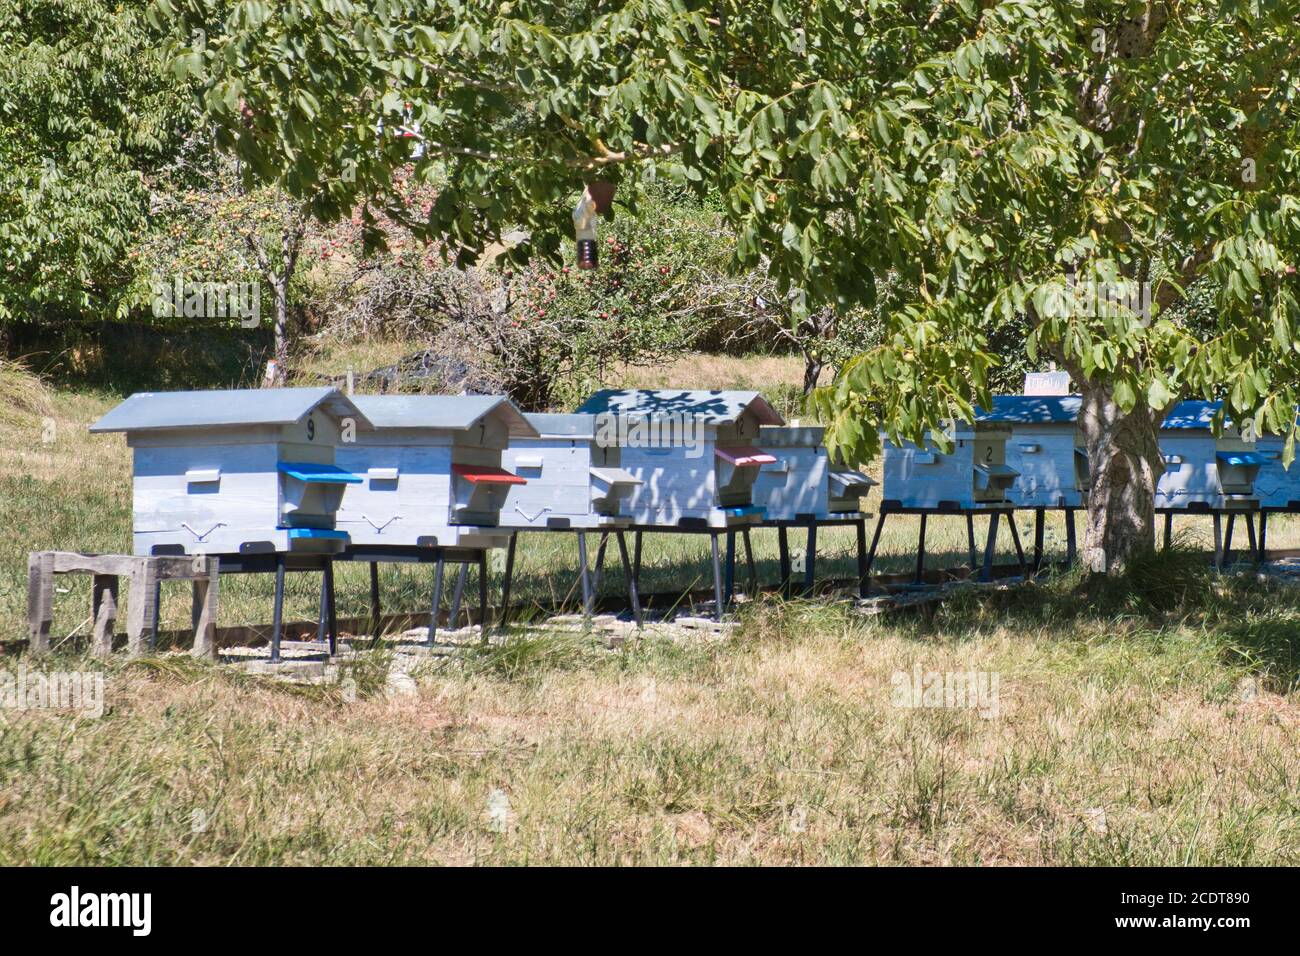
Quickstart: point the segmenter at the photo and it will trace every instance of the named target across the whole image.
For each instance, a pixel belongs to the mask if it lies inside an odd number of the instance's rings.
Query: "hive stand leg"
[[[640,585],[640,577],[642,562],[642,532],[637,530],[634,534],[634,540],[632,576],[639,593]]]
[[[978,564],[978,555],[975,537],[973,513],[967,512],[965,517],[966,521],[968,545],[969,566],[973,575]]]
[[[219,558],[210,558],[207,562],[207,576],[193,582],[193,599],[196,613],[193,628],[192,656],[216,660],[216,628],[219,605]]]
[[[877,551],[886,515],[882,512],[878,517],[877,522],[867,554],[865,566],[865,575],[869,577]]]
[[[1224,552],[1223,547],[1221,520],[1221,516],[1217,511],[1213,515],[1214,563],[1215,570],[1222,570]]]
[[[1016,525],[1014,512],[1007,512],[1006,517],[1007,523],[1017,556],[1022,576],[1027,576],[1028,570],[1023,549]]]
[[[317,644],[324,644],[327,638],[327,619],[329,611],[327,582],[324,567],[322,567],[322,574],[318,616],[318,624],[316,638]]]
[[[91,653],[97,657],[108,657],[111,653],[116,620],[118,611],[119,579],[117,575],[97,575],[93,576],[92,591],[93,625],[91,645]],[[198,594],[196,589],[196,605],[198,600]]]
[[[1232,542],[1236,520],[1235,514],[1229,513],[1227,517],[1223,551],[1223,561],[1224,565],[1231,565],[1232,561]]]
[[[378,562],[370,562],[369,567],[371,630],[373,639],[378,641],[382,628],[382,613],[378,566]]]
[[[734,531],[728,531],[726,537],[725,593],[725,602],[728,607],[733,603],[735,585],[736,535]]]
[[[741,532],[744,546],[747,569],[747,582],[751,598],[756,598],[758,594],[758,576],[752,546],[751,533],[748,527]]]
[[[866,554],[866,519],[856,520],[855,525],[857,552],[858,591],[859,598],[867,598],[869,591],[869,571]]]
[[[28,596],[29,654],[39,655],[49,652],[52,621],[54,585],[54,554],[47,552],[34,552],[28,555]]]
[[[1267,532],[1268,512],[1261,511],[1259,515],[1258,559],[1261,564],[1267,561]]]
[[[149,648],[152,650],[156,649],[160,626],[161,592],[161,580],[154,571],[153,601],[150,622]]]
[[[622,565],[628,578],[628,592],[634,619],[638,627],[642,627],[643,621],[636,578],[629,555],[624,533],[620,530],[616,535]]]
[[[1066,514],[1067,555],[1066,562],[1067,569],[1074,566],[1077,556],[1075,509],[1068,509]]]
[[[1032,571],[1035,576],[1041,571],[1043,560],[1045,513],[1045,509],[1040,508],[1035,511],[1034,539],[1033,562]]]
[[[600,591],[601,581],[606,555],[610,532],[602,532],[596,555],[594,571],[592,577],[592,589],[594,594],[598,595]]]
[[[338,631],[337,622],[337,609],[333,560],[327,557],[324,562],[324,588],[326,596],[328,631],[328,650],[330,658],[336,656]]]
[[[810,523],[807,530],[807,547],[805,561],[804,595],[810,599],[813,595],[815,584],[815,567],[817,551],[817,527],[816,523]]]
[[[925,542],[928,516],[925,512],[920,517],[920,525],[918,537],[918,544],[913,583],[919,585],[924,583]]]
[[[142,655],[156,642],[156,633],[158,581],[155,562],[148,558],[140,558],[136,562],[130,583],[128,617],[128,654],[134,658]]]
[[[478,578],[479,596],[480,634],[482,643],[487,643],[489,638],[488,589],[488,563],[486,550],[480,550],[478,558]]]
[[[782,597],[788,600],[791,595],[791,563],[787,528],[783,526],[778,526],[778,540],[780,575],[780,586]]]
[[[506,558],[502,588],[502,598],[501,613],[498,625],[499,629],[504,632],[507,628],[510,609],[510,597],[515,558],[517,539],[517,534],[511,534],[507,545]]]
[[[1250,560],[1255,562],[1259,561],[1257,544],[1254,525],[1254,518],[1252,514],[1248,513],[1243,516],[1243,521],[1246,527],[1248,540],[1248,545],[1251,557]]]
[[[719,541],[717,532],[710,533],[712,565],[714,583],[715,605],[715,620],[721,622],[723,618],[723,591]]]
[[[1164,515],[1164,550],[1168,551],[1172,549],[1173,527],[1173,512],[1166,512]]]
[[[274,663],[280,661],[280,647],[282,633],[284,596],[285,584],[285,557],[282,553],[277,555],[276,560],[275,580],[273,604],[273,613],[270,660]]]
[[[449,629],[455,630],[459,625],[459,617],[468,575],[469,565],[465,562],[461,562],[458,571],[456,584],[453,593],[449,616]]]
[[[438,549],[436,556],[434,585],[431,599],[430,616],[428,631],[427,646],[434,647],[444,581],[445,565],[444,553]]]
[[[583,615],[590,617],[593,609],[594,597],[588,562],[588,552],[585,532],[577,532],[577,539],[579,555]]]
[[[986,582],[991,581],[993,559],[996,546],[997,527],[1000,514],[993,510],[990,514],[990,520],[980,580]]]

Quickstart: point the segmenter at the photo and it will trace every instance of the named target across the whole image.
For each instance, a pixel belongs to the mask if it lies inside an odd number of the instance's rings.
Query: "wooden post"
[[[508,541],[504,574],[502,585],[502,598],[501,613],[499,621],[499,627],[503,632],[508,625],[512,579],[514,570],[517,537],[517,533],[512,533]]]
[[[156,603],[159,592],[156,564],[150,557],[137,558],[131,578],[128,600],[128,652],[131,657],[141,656],[154,646],[157,638],[156,627],[158,612]]]
[[[49,552],[34,552],[29,554],[28,569],[28,596],[29,654],[36,655],[47,653],[50,648],[50,636],[52,624],[54,583],[54,554]]]
[[[91,644],[91,654],[97,657],[108,657],[111,653],[118,609],[119,591],[119,577],[114,575],[95,574],[92,580],[92,594],[93,626]]]
[[[216,628],[219,604],[219,559],[210,557],[207,561],[207,577],[194,580],[193,586],[193,600],[197,610],[197,617],[195,621],[192,651],[193,656],[216,660]]]

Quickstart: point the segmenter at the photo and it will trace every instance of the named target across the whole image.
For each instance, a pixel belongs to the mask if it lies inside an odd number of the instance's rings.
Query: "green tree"
[[[89,310],[117,311],[131,276],[124,254],[149,215],[149,176],[170,162],[199,116],[190,93],[172,77],[158,51],[160,37],[148,26],[144,0],[0,0],[0,257],[0,338],[6,322],[19,318],[38,320],[75,317]]]
[[[525,227],[534,239],[524,254],[554,254],[569,229],[567,202],[583,179],[670,176],[719,201],[737,236],[735,268],[766,264],[782,293],[795,295],[794,318],[820,307],[874,306],[877,285],[889,276],[904,304],[887,312],[880,342],[847,364],[815,399],[836,443],[852,458],[874,453],[880,425],[892,436],[913,438],[988,399],[992,332],[1023,321],[1031,356],[1050,356],[1070,370],[1085,395],[1081,426],[1093,462],[1084,559],[1093,570],[1112,572],[1153,539],[1153,489],[1161,467],[1155,430],[1166,409],[1182,395],[1222,395],[1234,420],[1293,434],[1300,361],[1295,265],[1300,243],[1298,127],[1300,0],[830,0],[818,3],[664,0],[588,3],[295,0],[274,4],[242,1],[204,48],[176,46],[177,69],[201,80],[220,143],[247,160],[250,175],[281,184],[325,219],[392,203],[392,169],[413,162],[416,175],[446,177],[426,221],[414,225],[468,263],[509,228]],[[1210,329],[1191,330],[1174,307],[1197,280],[1210,283],[1216,310]],[[214,15],[205,0],[157,0],[157,13],[182,35]],[[421,156],[392,131],[418,122]]]

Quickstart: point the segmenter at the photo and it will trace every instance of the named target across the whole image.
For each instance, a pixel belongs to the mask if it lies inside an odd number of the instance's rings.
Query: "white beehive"
[[[1006,464],[1006,444],[1011,432],[1003,427],[977,421],[973,424],[957,423],[952,433],[952,450],[945,453],[928,435],[923,447],[906,441],[900,446],[885,439],[883,453],[882,510],[904,508],[947,510],[968,509],[1011,504],[1010,493],[1018,473]]]
[[[642,527],[724,528],[761,522],[763,509],[753,502],[753,487],[761,466],[775,459],[755,446],[761,425],[784,425],[783,419],[757,391],[651,390],[606,390],[595,393],[578,410],[598,417],[598,434],[620,437],[622,467],[641,482],[625,500],[621,513]]]
[[[760,430],[758,448],[776,460],[762,465],[754,486],[753,503],[764,509],[766,521],[801,521],[861,517],[861,500],[877,482],[873,479],[852,469],[833,465],[824,444],[824,427],[803,427],[764,426]]]
[[[1256,440],[1256,451],[1262,463],[1255,481],[1255,491],[1262,508],[1300,511],[1300,459],[1295,460],[1289,468],[1284,466],[1283,460],[1284,436],[1265,434]]]
[[[1082,399],[1078,396],[1023,395],[1019,396],[994,396],[991,411],[978,410],[977,421],[1011,431],[1006,443],[1005,464],[1018,474],[1008,496],[1014,505],[1026,508],[1079,508],[1083,505],[1089,478],[1087,455],[1076,426]]]
[[[499,513],[512,486],[525,481],[502,467],[502,452],[513,439],[537,436],[537,432],[508,398],[491,396],[432,396],[370,395],[353,397],[353,401],[375,427],[337,450],[338,465],[365,478],[363,482],[348,487],[338,514],[338,527],[348,532],[353,545],[484,548],[504,547],[510,532],[499,528]]]
[[[1248,507],[1255,505],[1254,483],[1263,461],[1256,451],[1254,442],[1244,440],[1230,423],[1225,423],[1220,438],[1214,435],[1212,424],[1222,403],[1197,400],[1180,402],[1166,417],[1159,432],[1160,449],[1165,461],[1165,469],[1157,484],[1156,503],[1157,508],[1213,509]]]
[[[620,502],[635,490],[641,481],[620,466],[620,448],[615,444],[598,443],[596,417],[585,414],[529,414],[524,417],[535,430],[538,437],[512,439],[502,456],[502,465],[528,482],[511,488],[501,513],[501,525],[517,529],[591,529],[627,527],[629,520],[619,515]]]
[[[89,429],[95,433],[124,432],[134,452],[133,505],[133,550],[137,555],[196,554],[330,553],[342,550],[348,544],[347,533],[336,528],[336,513],[347,485],[362,479],[335,464],[336,448],[342,440],[370,429],[369,421],[346,396],[331,387],[248,390],[225,390],[134,394]]]

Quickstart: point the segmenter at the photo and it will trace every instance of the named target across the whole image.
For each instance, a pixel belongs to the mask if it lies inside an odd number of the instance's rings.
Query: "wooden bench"
[[[137,657],[154,648],[158,634],[158,600],[160,584],[165,580],[189,580],[193,582],[193,656],[215,658],[220,563],[216,557],[192,556],[141,557],[126,555],[99,555],[56,551],[30,552],[28,566],[28,595],[29,653],[40,654],[49,652],[55,574],[92,574],[92,654],[103,657],[111,654],[119,602],[119,578],[129,576],[127,627],[128,653]]]

